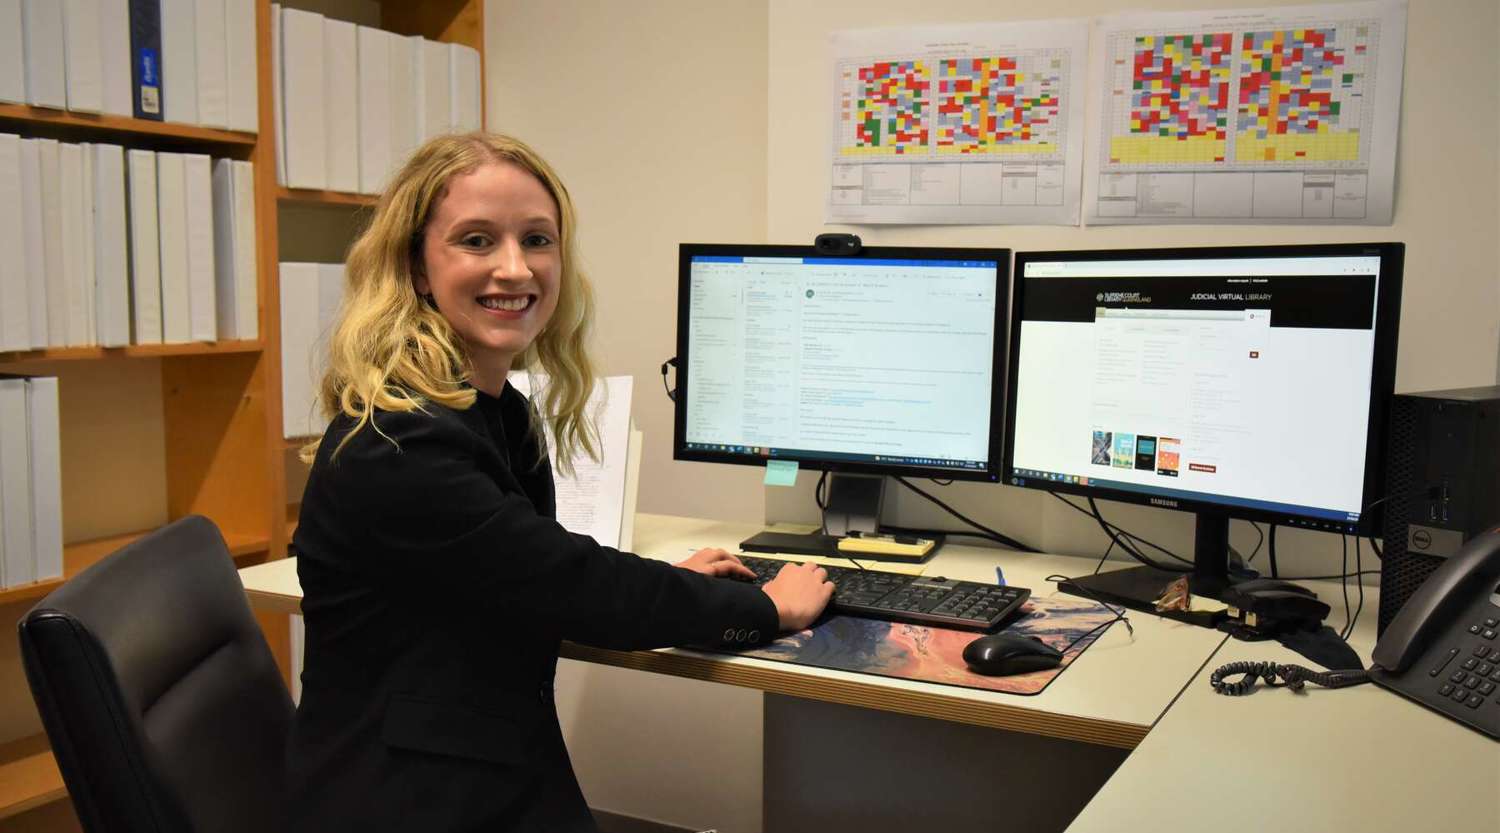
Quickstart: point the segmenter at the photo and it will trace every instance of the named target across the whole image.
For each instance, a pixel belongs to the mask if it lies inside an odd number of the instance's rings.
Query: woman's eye
[[[461,245],[472,248],[481,248],[489,245],[489,238],[485,235],[475,233],[466,235],[460,240]]]
[[[554,241],[548,236],[537,232],[526,237],[524,241],[527,246],[532,247],[544,247],[550,245]]]

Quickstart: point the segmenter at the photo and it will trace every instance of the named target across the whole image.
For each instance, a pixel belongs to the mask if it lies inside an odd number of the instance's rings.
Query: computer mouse
[[[973,672],[987,676],[1004,676],[1054,668],[1060,665],[1063,657],[1062,653],[1035,637],[1009,633],[998,633],[979,637],[968,644],[962,654],[964,660]]]

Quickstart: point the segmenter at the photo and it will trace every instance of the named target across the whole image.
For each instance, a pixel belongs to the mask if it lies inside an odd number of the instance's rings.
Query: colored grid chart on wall
[[[1062,102],[1066,80],[1066,58],[1057,54],[1022,54],[879,60],[845,63],[840,69],[840,156],[1003,155],[1009,158],[1057,158],[1063,150],[1064,113]]]
[[[1143,13],[1103,19],[1095,46],[1095,88],[1101,90],[1100,141],[1086,159],[1087,221],[1093,223],[1168,222],[1275,222],[1295,219],[1336,223],[1390,222],[1405,26],[1404,3],[1381,2],[1191,13]]]
[[[928,101],[931,79],[929,66],[921,60],[906,61],[879,61],[845,69],[846,86],[841,103],[842,120],[847,129],[843,150],[844,154],[885,154],[898,155],[928,151],[930,107]]]
[[[1196,35],[1174,34],[1136,37],[1121,44],[1130,51],[1122,72],[1128,72],[1128,106],[1118,106],[1118,122],[1109,144],[1110,162],[1155,164],[1221,162],[1226,159],[1232,53],[1230,34],[1221,32]]]
[[[1245,162],[1341,162],[1361,160],[1362,113],[1371,69],[1369,60],[1372,26],[1358,25],[1348,27],[1245,32],[1239,56],[1240,74],[1236,159]]]
[[[1081,20],[1026,23],[990,23],[840,31],[830,34],[830,174],[826,220],[830,222],[935,224],[1046,223],[1076,224],[1079,215],[1083,153],[1084,74],[1087,66],[1088,23]]]

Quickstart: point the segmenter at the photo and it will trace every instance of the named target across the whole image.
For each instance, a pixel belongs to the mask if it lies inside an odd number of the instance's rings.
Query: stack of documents
[[[284,437],[290,439],[320,435],[327,427],[327,421],[319,411],[317,395],[326,367],[328,350],[327,337],[336,317],[343,291],[344,263],[282,262],[280,266],[281,347]]]

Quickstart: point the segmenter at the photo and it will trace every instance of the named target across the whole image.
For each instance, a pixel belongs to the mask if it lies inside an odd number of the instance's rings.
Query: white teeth
[[[506,311],[520,311],[526,308],[530,302],[530,296],[524,296],[519,298],[507,299],[491,297],[484,297],[479,299],[480,304],[488,308]]]

